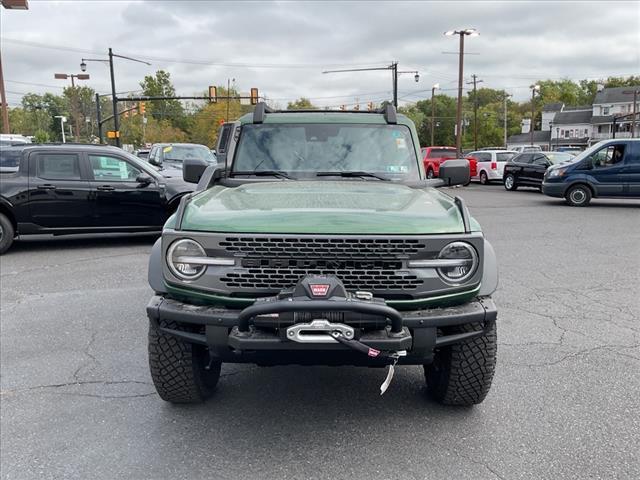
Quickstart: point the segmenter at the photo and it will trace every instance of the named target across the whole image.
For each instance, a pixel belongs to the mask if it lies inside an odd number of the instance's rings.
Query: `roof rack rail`
[[[313,109],[276,110],[269,107],[263,102],[259,102],[256,106],[253,113],[253,123],[256,124],[264,123],[265,118],[267,113],[349,113],[372,114],[383,114],[386,122],[389,124],[397,124],[397,115],[395,107],[391,104],[387,104],[379,109],[370,111],[368,110],[335,110]]]

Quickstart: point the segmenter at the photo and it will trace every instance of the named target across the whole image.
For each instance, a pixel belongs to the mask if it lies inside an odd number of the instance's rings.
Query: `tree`
[[[289,102],[287,106],[287,110],[314,110],[319,108],[314,106],[308,98],[302,97],[293,102]]]
[[[174,126],[183,129],[187,127],[187,121],[184,109],[179,100],[158,100],[147,103],[147,114],[157,120],[167,120]],[[163,70],[158,70],[154,76],[145,76],[144,80],[140,83],[144,96],[159,97],[176,96],[175,89],[171,81],[169,73]]]

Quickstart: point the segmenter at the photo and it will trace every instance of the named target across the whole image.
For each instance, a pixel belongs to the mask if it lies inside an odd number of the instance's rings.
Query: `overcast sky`
[[[520,101],[529,95],[528,85],[535,79],[568,77],[574,79],[640,74],[640,2],[589,1],[581,2],[393,2],[371,1],[347,2],[269,2],[103,1],[50,2],[29,0],[29,11],[0,10],[2,59],[10,106],[19,104],[22,92],[61,92],[64,81],[52,79],[55,72],[78,73],[81,57],[104,57],[109,46],[117,53],[150,61],[152,66],[116,59],[115,72],[118,91],[137,90],[142,77],[159,69],[169,70],[178,94],[196,95],[212,84],[224,85],[232,77],[242,92],[257,86],[262,94],[286,107],[286,102],[305,95],[324,107],[384,100],[391,98],[391,75],[389,71],[322,74],[323,69],[384,66],[397,59],[401,70],[419,70],[421,82],[415,83],[412,73],[399,76],[400,103],[428,98],[432,84],[439,83],[444,92],[455,95],[458,55],[441,53],[458,51],[457,37],[444,37],[443,32],[453,28],[476,27],[481,36],[467,39],[465,50],[473,54],[465,56],[465,78],[476,73],[486,87],[505,89]],[[108,69],[100,63],[89,63],[90,85],[102,94],[110,91]]]

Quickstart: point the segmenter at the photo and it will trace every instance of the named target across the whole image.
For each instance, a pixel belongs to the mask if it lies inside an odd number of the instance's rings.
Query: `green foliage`
[[[289,102],[287,106],[287,110],[304,110],[317,109],[317,107],[313,105],[309,99],[304,97],[302,97],[293,102]]]
[[[175,127],[183,129],[187,127],[187,118],[183,106],[179,100],[157,100],[146,104],[147,114],[157,120],[167,120]],[[141,95],[148,96],[157,97],[176,96],[176,92],[170,78],[170,74],[163,70],[158,70],[154,76],[146,76],[140,84],[143,91]]]
[[[50,136],[48,132],[43,130],[39,130],[35,133],[34,137],[35,143],[49,143],[50,141]]]

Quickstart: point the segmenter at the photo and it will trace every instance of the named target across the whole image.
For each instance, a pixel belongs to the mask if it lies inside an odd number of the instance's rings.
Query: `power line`
[[[66,88],[59,85],[51,85],[38,83],[19,81],[5,79],[5,82],[9,83],[13,83],[25,85],[38,86],[51,88],[62,89]]]
[[[360,66],[364,66],[388,63],[388,61],[376,61],[364,63],[334,63],[292,64],[267,64],[240,62],[215,62],[210,60],[198,59],[179,59],[124,52],[123,54],[134,56],[142,59],[160,62],[198,65],[207,66],[218,66],[242,68],[305,69],[327,67]],[[92,50],[82,49],[74,47],[45,44],[3,37],[0,41],[29,47],[68,51],[79,53],[88,54],[104,55],[104,52]]]

